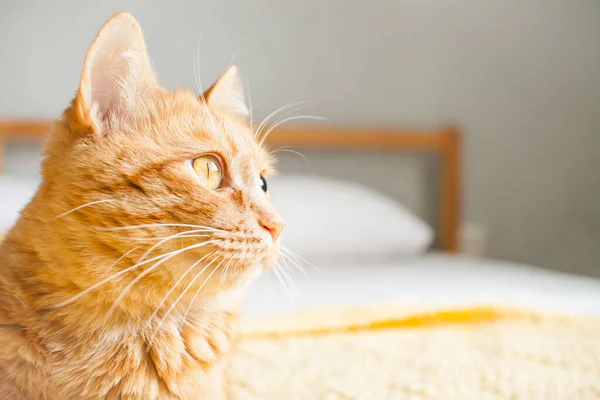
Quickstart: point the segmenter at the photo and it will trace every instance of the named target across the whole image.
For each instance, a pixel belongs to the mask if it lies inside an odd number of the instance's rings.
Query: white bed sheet
[[[253,284],[248,297],[247,312],[248,316],[286,312],[309,307],[392,303],[443,306],[458,306],[479,304],[530,307],[553,311],[600,316],[600,280],[555,272],[518,264],[443,254],[430,254],[420,258],[390,262],[374,262],[337,263],[331,260],[317,263],[320,271],[309,269],[307,275],[295,274],[296,288],[288,295],[274,273],[270,271]]]

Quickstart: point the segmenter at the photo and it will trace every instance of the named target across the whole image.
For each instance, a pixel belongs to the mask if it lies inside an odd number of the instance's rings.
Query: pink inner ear
[[[101,121],[105,121],[109,118],[117,117],[124,112],[130,111],[143,93],[150,87],[156,85],[156,79],[148,57],[144,40],[140,27],[131,15],[124,13],[119,14],[108,21],[98,34],[85,59],[80,85],[80,90],[88,107]]]

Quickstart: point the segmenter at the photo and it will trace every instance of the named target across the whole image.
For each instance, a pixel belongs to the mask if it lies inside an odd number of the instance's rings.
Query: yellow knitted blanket
[[[297,314],[251,321],[244,327],[241,341],[232,362],[234,399],[374,399],[412,399],[469,400],[504,399],[577,400],[600,399],[600,320],[552,315],[538,312],[490,307],[440,310],[428,309],[400,309],[396,307],[376,307],[302,312]]]

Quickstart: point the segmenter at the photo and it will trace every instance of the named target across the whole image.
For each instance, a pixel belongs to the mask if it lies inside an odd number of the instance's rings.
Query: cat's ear
[[[220,77],[204,94],[205,100],[209,106],[226,110],[246,119],[249,114],[249,109],[246,101],[244,85],[240,74],[236,65],[231,65]]]
[[[74,127],[80,131],[93,131],[96,135],[100,135],[110,126],[111,122],[126,118],[131,112],[137,101],[147,92],[157,87],[156,77],[146,50],[146,46],[140,26],[132,15],[124,12],[115,15],[105,23],[92,44],[85,58],[82,70],[79,89],[73,103],[74,121],[69,121],[78,125]]]

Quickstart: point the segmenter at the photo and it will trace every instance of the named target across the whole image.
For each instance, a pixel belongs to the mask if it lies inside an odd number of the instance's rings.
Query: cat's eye
[[[194,170],[200,179],[210,188],[214,190],[219,189],[221,186],[223,175],[221,167],[219,161],[213,156],[202,156],[192,160],[192,166]]]
[[[261,189],[265,192],[267,192],[267,183],[265,178],[261,175],[260,176],[260,181]]]

